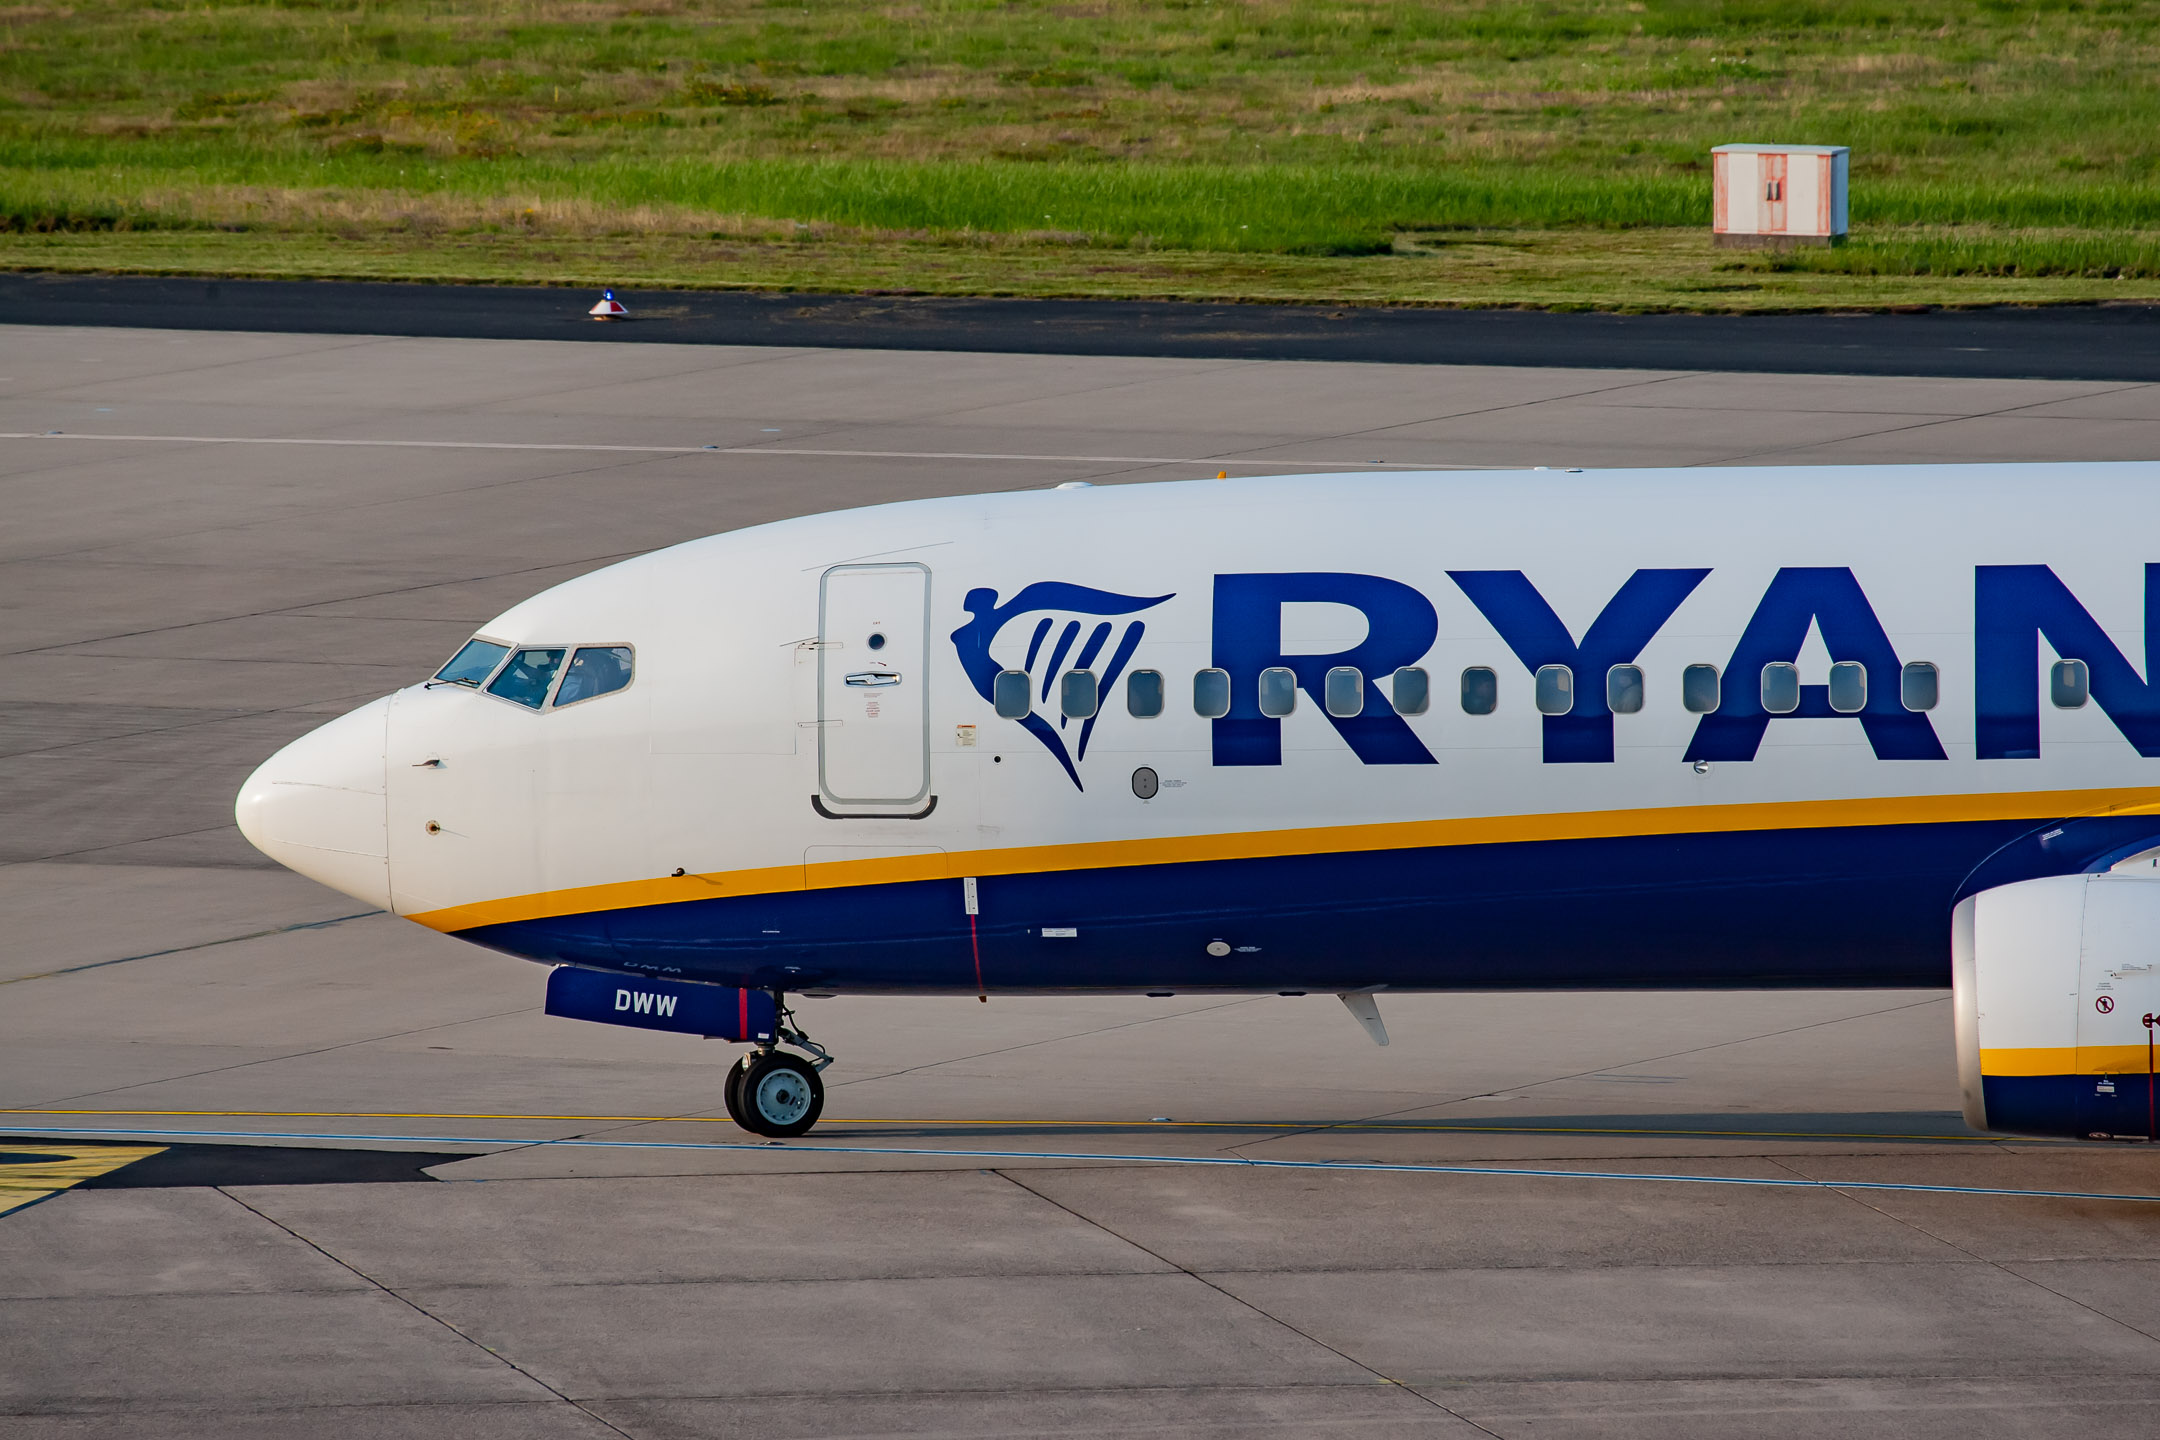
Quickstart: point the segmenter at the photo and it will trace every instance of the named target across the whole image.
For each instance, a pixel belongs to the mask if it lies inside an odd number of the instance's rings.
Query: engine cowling
[[[2160,870],[2142,866],[2096,874],[2040,878],[1983,890],[1958,904],[1953,919],[1955,1031],[1966,1122],[1979,1129],[2048,1136],[2160,1139],[2160,1079],[2155,1079],[2155,1025],[2160,1003]]]

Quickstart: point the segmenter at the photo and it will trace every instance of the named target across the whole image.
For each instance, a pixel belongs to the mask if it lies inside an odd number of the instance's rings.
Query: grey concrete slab
[[[975,1169],[963,1173],[630,1179],[605,1183],[512,1182],[398,1186],[399,1193],[357,1195],[340,1186],[250,1188],[238,1192],[245,1201],[325,1250],[392,1288],[915,1278],[934,1276],[1152,1273],[1172,1267],[1000,1176]]]
[[[181,1047],[146,1044],[86,1046],[74,1040],[42,1040],[11,1028],[6,1044],[9,1062],[0,1078],[0,1104],[11,1108],[0,1116],[0,1125],[49,1127],[59,1124],[71,1127],[70,1134],[84,1127],[139,1126],[147,1122],[137,1113],[108,1113],[99,1097],[123,1093],[130,1087],[257,1062],[266,1055],[263,1046]],[[17,1107],[47,1107],[68,1106],[67,1114],[53,1114],[42,1108],[30,1113],[16,1113]],[[76,1113],[87,1105],[91,1114]]]
[[[22,1031],[49,1039],[91,1039],[118,1031],[138,1041],[216,1045],[238,1036],[287,1051],[341,1045],[538,1005],[538,991],[510,996],[472,980],[468,948],[439,937],[418,947],[384,945],[385,938],[407,939],[408,923],[351,901],[345,913],[362,915],[344,924],[304,928],[83,972],[95,980],[72,981],[67,977],[21,983],[8,994],[9,1020]],[[95,984],[101,1003],[87,1011],[73,997],[82,984]],[[536,978],[544,972],[523,962],[509,962]],[[357,990],[369,996],[365,1004],[349,1003]]]
[[[205,884],[197,867],[138,867],[125,872],[126,904],[114,906],[114,876],[101,865],[19,864],[0,867],[0,913],[8,916],[9,948],[0,955],[0,980],[48,969],[88,965],[212,944],[280,926],[323,922],[361,909],[349,899],[279,868],[218,877],[217,885]],[[101,916],[95,929],[83,925],[85,913]]]
[[[2160,387],[2149,385],[2103,387],[2088,395],[2049,401],[2024,408],[2020,413],[2038,418],[2115,419],[2142,420],[2160,419]]]
[[[722,372],[695,371],[645,383],[612,377],[540,404],[530,399],[501,406],[510,413],[528,409],[668,419],[689,416],[740,417],[772,425],[850,423],[902,420],[1033,401],[1041,395],[1078,396],[1175,383],[1243,363],[1217,360],[1147,359],[1111,370],[1081,357],[1042,356],[1016,369],[1001,355],[942,353],[932,363],[914,367],[890,364],[891,357],[860,351],[732,352],[735,363]]]
[[[1198,1440],[1371,1440],[1375,1437],[1431,1437],[1448,1440],[1489,1434],[1403,1387],[1372,1383],[1320,1386],[1197,1387],[1190,1389],[1011,1391],[995,1394],[837,1395],[589,1402],[591,1410],[643,1440],[688,1440],[716,1436],[762,1437],[766,1440],[807,1440],[936,1437],[940,1440],[1006,1440],[1010,1437],[1194,1437]]]
[[[1695,372],[1668,376],[1655,385],[1618,388],[1585,397],[1589,405],[1785,414],[1828,413],[1878,414],[1896,417],[1965,416],[2036,407],[2107,405],[2115,398],[2153,392],[2154,386],[2113,382],[1908,377],[1871,383],[1844,376]]]
[[[471,632],[460,619],[389,622],[378,619],[339,619],[313,612],[239,616],[82,642],[67,649],[69,654],[165,660],[256,662],[266,655],[284,657],[288,663],[346,666],[365,665],[410,674],[412,656],[417,653],[452,654]]]
[[[0,365],[11,373],[1,381],[8,395],[40,395],[84,385],[117,385],[140,376],[164,376],[206,369],[221,372],[260,361],[285,362],[301,357],[323,357],[344,349],[375,343],[370,338],[250,332],[213,336],[166,330],[115,328],[105,331],[90,328],[9,326],[4,329],[6,359]]]
[[[596,568],[588,560],[550,567],[544,567],[409,586],[346,599],[294,606],[285,613],[302,616],[375,618],[390,621],[432,621],[453,619],[474,628],[526,597]]]
[[[2096,1372],[2072,1377],[2006,1374],[1984,1378],[1936,1375],[1914,1380],[1850,1377],[1773,1380],[1579,1381],[1439,1386],[1420,1391],[1459,1410],[1493,1435],[1559,1440],[1721,1440],[1740,1435],[1799,1440],[1844,1440],[1856,1436],[1894,1436],[1923,1440],[2142,1440],[2151,1434],[2151,1410],[2160,1399],[2160,1384],[2147,1376]]]
[[[2006,1268],[2055,1294],[2109,1318],[2160,1344],[2160,1261],[2112,1256],[2095,1259],[2012,1262]]]
[[[2160,421],[2137,419],[2076,419],[2024,414],[1978,416],[1896,429],[1854,440],[1836,440],[1779,451],[1775,463],[1811,464],[1980,462],[2008,458],[2102,460],[2147,460],[2160,453]]]
[[[574,1399],[727,1396],[833,1391],[916,1393],[1049,1389],[1365,1383],[1372,1377],[1357,1365],[1185,1275],[1034,1276],[449,1290],[416,1289],[417,1303]]]
[[[1211,1281],[1321,1342],[1407,1385],[1483,1379],[1767,1377],[1798,1375],[1987,1377],[2010,1362],[2020,1375],[2149,1374],[2160,1361],[2160,1340],[1981,1261],[1958,1263],[1705,1265],[1217,1275]]]
[[[11,518],[0,557],[162,560],[183,550],[176,540],[189,539],[198,555],[206,532],[297,519],[304,522],[357,509],[357,520],[400,524],[399,506],[412,505],[418,513],[442,493],[486,493],[523,478],[589,467],[591,453],[398,447],[166,442],[92,442],[73,438],[5,442],[9,460],[27,462],[4,482]],[[167,433],[169,427],[129,425],[133,431]],[[355,555],[348,549],[339,568],[350,573]],[[207,433],[229,435],[245,432],[222,427]]]
[[[241,1409],[210,1405],[168,1410],[131,1404],[124,1412],[100,1414],[16,1414],[6,1416],[10,1434],[29,1440],[261,1440],[285,1440],[298,1436],[335,1436],[342,1440],[434,1440],[451,1435],[470,1440],[618,1440],[623,1432],[569,1402],[548,1398],[511,1403],[440,1403]]]
[[[1488,412],[1400,426],[1387,431],[1384,438],[1393,444],[1539,456],[1535,462],[1519,458],[1514,462],[1590,466],[1637,466],[1653,463],[1651,455],[1679,451],[1687,464],[1756,454],[1770,449],[1837,442],[1864,446],[1874,436],[1912,423],[1909,417],[1838,411],[1725,412],[1596,404],[1539,406]],[[1709,423],[1714,415],[1726,423]]]
[[[347,665],[336,660],[265,658],[247,661],[210,661],[148,656],[96,656],[58,647],[9,657],[0,668],[0,703],[45,704],[60,696],[69,706],[108,705],[131,709],[148,704],[206,711],[205,719],[247,718],[233,715],[235,709],[251,714],[304,707],[327,701],[342,701],[337,714],[404,684],[416,673],[432,673],[431,662],[394,666]]]
[[[272,1293],[84,1297],[0,1302],[0,1333],[9,1334],[8,1364],[0,1367],[0,1413],[92,1411],[193,1404],[235,1408],[535,1400],[551,1398],[541,1385],[413,1307],[380,1291],[286,1291]]]
[[[1945,1242],[1831,1192],[1425,1174],[1282,1174],[1234,1170],[1074,1170],[1017,1173],[1013,1180],[1183,1268],[1216,1274],[1247,1270],[1404,1271],[1502,1268],[1569,1269],[1593,1265],[1832,1263],[1848,1261],[1959,1261],[1970,1257]],[[1777,1176],[1778,1166],[1763,1162],[1697,1161],[1691,1173]],[[1609,1160],[1595,1168],[1630,1168]]]
[[[14,1215],[0,1231],[0,1299],[19,1300],[194,1294],[221,1295],[371,1290],[367,1281],[226,1195],[208,1188],[71,1190]]]
[[[1571,401],[1654,393],[1671,377],[1662,371],[1514,371],[1491,367],[1439,367],[1413,379],[1383,365],[1240,361],[1178,375],[1133,377],[1118,384],[1056,394],[927,410],[945,420],[994,428],[1052,432],[1084,426],[1099,433],[1179,433],[1198,426],[1226,435],[1322,430],[1327,435],[1360,435],[1451,417]]]
[[[1868,1192],[1865,1205],[1981,1258],[2001,1263],[2063,1259],[2134,1263],[2160,1260],[2160,1205],[2130,1201],[2002,1197],[1979,1203],[1969,1196],[1916,1190]],[[2160,1196],[2160,1156],[2147,1146],[1988,1148],[1976,1153],[1876,1155],[1864,1158],[1826,1154],[1793,1154],[1781,1162],[1794,1173],[1822,1180],[1861,1179],[1881,1183],[2059,1190],[2091,1194]]]
[[[94,558],[43,558],[5,562],[6,579],[14,594],[39,596],[39,612],[11,629],[9,653],[21,653],[173,625],[202,623],[244,613],[344,600],[405,589],[421,578],[412,570],[392,571],[339,566],[307,568],[301,556],[269,549],[291,568],[263,566],[253,574],[245,611],[234,607],[229,564],[207,553],[199,536],[116,547]],[[490,567],[471,564],[469,557],[459,579]],[[11,678],[10,690],[19,694],[21,682]]]
[[[581,392],[597,383],[652,381],[687,371],[702,372],[785,355],[785,351],[730,350],[717,347],[654,345],[596,351],[576,344],[540,342],[508,349],[484,340],[419,341],[382,337],[234,336],[232,346],[171,345],[168,331],[120,332],[116,343],[73,330],[28,330],[10,327],[10,337],[39,345],[58,344],[50,382],[14,393],[66,399],[96,394],[98,404],[153,403],[228,406],[237,401],[301,411],[323,408],[425,411],[453,404],[472,405],[554,391]],[[213,347],[225,355],[210,360]]]

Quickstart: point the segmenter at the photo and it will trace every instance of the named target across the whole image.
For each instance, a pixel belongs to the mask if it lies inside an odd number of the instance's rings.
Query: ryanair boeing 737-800
[[[1376,997],[1394,991],[1954,986],[1958,1069],[1972,1125],[2038,1134],[2154,1136],[2153,1023],[2160,1006],[2160,671],[2160,464],[1320,475],[1055,489],[895,504],[775,523],[679,545],[555,586],[486,624],[437,674],[297,739],[247,781],[236,813],[249,840],[290,868],[436,930],[546,964],[549,1013],[748,1041],[724,1088],[730,1114],[761,1135],[800,1135],[818,1118],[827,1054],[794,1023],[790,994],[1335,992],[1384,1044]]]

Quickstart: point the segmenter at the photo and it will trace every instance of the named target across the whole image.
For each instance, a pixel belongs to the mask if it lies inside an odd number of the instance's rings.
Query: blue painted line
[[[1100,1152],[1070,1152],[822,1145],[814,1143],[779,1146],[764,1142],[674,1142],[427,1135],[396,1135],[342,1132],[311,1133],[214,1130],[39,1128],[6,1127],[8,1135],[70,1137],[157,1137],[168,1139],[315,1140],[431,1145],[487,1145],[508,1148],[586,1148],[622,1150],[836,1154],[897,1157],[1034,1160],[1185,1166],[1630,1181],[1748,1187],[1947,1194],[2160,1203],[2160,1195],[1870,1181],[1841,1181],[1699,1175],[1653,1172],[1569,1170],[1359,1161],[1303,1161],[1224,1156],[1179,1156]]]

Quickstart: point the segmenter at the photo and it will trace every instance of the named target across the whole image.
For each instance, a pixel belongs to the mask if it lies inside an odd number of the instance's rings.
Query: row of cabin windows
[[[1365,712],[1365,676],[1355,667],[1334,667],[1325,673],[1322,702],[1328,715],[1347,719]],[[1800,671],[1792,662],[1772,662],[1760,672],[1760,698],[1763,709],[1772,714],[1793,714],[1801,703]],[[1575,678],[1570,667],[1550,664],[1535,671],[1532,696],[1540,714],[1565,716],[1575,708]],[[1827,689],[1830,708],[1839,714],[1856,714],[1867,707],[1869,685],[1865,666],[1855,661],[1832,664]],[[1076,720],[1094,717],[1101,707],[1100,682],[1092,670],[1065,671],[1058,681],[1059,714]],[[1936,708],[1940,694],[1939,667],[1929,662],[1905,663],[1898,677],[1900,703],[1906,711],[1925,712]],[[1682,704],[1689,713],[1707,714],[1720,708],[1724,677],[1713,663],[1686,666],[1682,675]],[[1430,677],[1423,668],[1405,667],[1392,673],[1386,704],[1398,715],[1421,715],[1430,708]],[[1644,706],[1645,682],[1641,666],[1627,664],[1612,666],[1605,675],[1606,705],[1615,714],[1637,714]],[[1291,668],[1271,666],[1258,675],[1258,708],[1265,717],[1287,716],[1295,711],[1298,683]],[[1159,670],[1131,671],[1126,684],[1126,712],[1141,719],[1162,715],[1166,704],[1165,678]],[[1196,671],[1192,691],[1194,713],[1204,718],[1221,718],[1231,711],[1231,676],[1220,668]],[[1498,673],[1491,667],[1473,666],[1461,673],[1460,704],[1466,715],[1492,714],[1498,707]],[[1031,712],[1033,682],[1025,671],[1002,671],[994,682],[994,706],[999,717],[1017,719]],[[2057,708],[2078,708],[2089,698],[2089,676],[2084,661],[2064,660],[2051,670],[2051,697]]]

